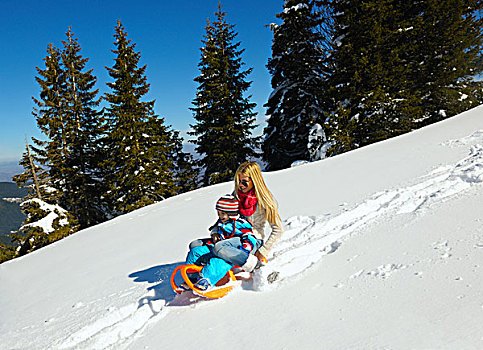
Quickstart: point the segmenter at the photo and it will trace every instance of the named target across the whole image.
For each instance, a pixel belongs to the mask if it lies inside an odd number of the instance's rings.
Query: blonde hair
[[[261,170],[258,164],[252,161],[248,161],[241,164],[238,168],[234,176],[235,184],[235,193],[237,196],[240,181],[239,180],[239,175],[242,174],[249,177],[253,182],[256,198],[257,196],[258,203],[265,211],[265,218],[268,222],[281,227],[281,219],[278,210],[278,206],[272,193],[268,189],[262,176]]]

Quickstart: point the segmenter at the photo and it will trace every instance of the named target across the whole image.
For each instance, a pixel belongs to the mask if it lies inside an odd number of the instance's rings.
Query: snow
[[[402,32],[412,30],[415,28],[412,26],[408,27],[403,29],[404,28],[400,28],[399,27],[398,32]]]
[[[321,125],[317,123],[312,126],[309,132],[308,140],[308,144],[307,146],[310,152],[310,156],[311,160],[320,160],[326,158],[326,153],[330,146],[327,141],[326,136]]]
[[[339,47],[340,46],[342,45],[342,40],[345,38],[346,34],[343,34],[341,35],[335,39],[334,38],[335,45]]]
[[[38,205],[39,209],[45,212],[49,213],[41,219],[37,221],[27,224],[21,227],[20,230],[28,226],[38,227],[42,229],[42,231],[48,234],[52,233],[55,230],[53,226],[54,221],[60,216],[58,215],[64,216],[59,220],[58,225],[63,226],[68,225],[68,221],[65,217],[66,211],[58,205],[49,204],[37,198],[33,198],[22,203],[21,207],[30,203],[30,202],[34,202]]]
[[[288,13],[291,11],[298,11],[304,9],[309,9],[309,7],[308,5],[303,3],[300,3],[294,6],[289,7],[291,8],[285,8],[283,12],[283,13],[287,14]]]
[[[293,163],[289,166],[293,168],[294,167],[302,166],[303,165],[308,164],[311,162],[304,160],[298,160],[293,162],[291,162]]]
[[[7,202],[14,203],[21,203],[23,200],[23,198],[16,198],[9,197],[5,198],[3,198],[1,199]]]
[[[213,206],[218,197],[232,190],[232,183],[219,184],[184,194],[141,209],[78,233],[24,257],[0,265],[0,349],[164,349],[172,347],[206,349],[316,349],[483,349],[483,263],[483,107],[479,107],[458,116],[402,136],[334,157],[292,168],[264,174],[266,182],[278,200],[286,231],[273,250],[268,263],[238,289],[223,299],[209,301],[187,294],[175,297],[169,285],[169,277],[174,268],[184,260],[189,241],[208,234],[207,228],[216,218]]]

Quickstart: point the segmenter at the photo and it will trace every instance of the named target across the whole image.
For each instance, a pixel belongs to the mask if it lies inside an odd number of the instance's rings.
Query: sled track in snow
[[[406,187],[384,191],[374,194],[365,201],[350,208],[344,208],[341,213],[320,215],[316,217],[302,216],[292,217],[284,221],[285,233],[274,248],[270,262],[255,273],[253,280],[247,288],[263,291],[304,272],[324,256],[336,252],[339,248],[342,241],[368,224],[389,215],[393,215],[422,212],[427,207],[463,192],[473,186],[481,186],[483,180],[483,129],[463,139],[445,142],[444,147],[466,147],[470,144],[476,144],[469,147],[469,155],[455,164],[438,168]],[[105,306],[106,301],[98,303],[108,312],[100,313],[105,316],[96,319],[65,339],[60,340],[52,349],[93,349],[126,348],[137,334],[141,333],[148,324],[155,322],[166,316],[171,307],[162,300],[156,300],[147,295],[145,299],[151,301],[144,304],[136,301],[119,308],[111,309]],[[370,272],[372,276],[387,277],[394,271],[406,267],[397,265],[387,265]],[[267,277],[274,271],[278,273],[275,283],[267,283]]]
[[[273,250],[273,255],[266,267],[260,270],[255,280],[254,289],[261,290],[268,287],[266,277],[274,271],[278,272],[278,281],[284,280],[301,273],[317,262],[325,255],[333,253],[339,248],[342,240],[371,222],[389,215],[417,213],[434,204],[447,199],[465,191],[473,186],[481,185],[483,181],[483,129],[469,136],[458,140],[448,141],[442,145],[450,147],[464,147],[471,143],[478,142],[470,146],[468,156],[454,164],[438,168],[416,180],[414,184],[407,187],[383,191],[375,194],[365,201],[350,208],[345,208],[343,212],[335,215],[329,214],[314,217],[298,216],[287,219],[284,224],[286,231]]]

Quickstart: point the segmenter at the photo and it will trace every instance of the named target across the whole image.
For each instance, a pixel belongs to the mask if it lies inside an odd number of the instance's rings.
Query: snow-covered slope
[[[214,203],[218,197],[232,190],[232,183],[216,185],[178,196],[83,231],[23,258],[0,265],[0,349],[165,349],[169,347],[205,349],[290,349],[315,348],[338,349],[483,349],[483,107],[478,107],[461,115],[409,134],[336,157],[290,169],[265,174],[266,181],[278,200],[286,231],[267,264],[239,289],[223,299],[212,301],[174,295],[169,285],[169,276],[174,267],[184,260],[189,240],[207,235],[207,227],[215,220]],[[269,284],[266,277],[275,271],[279,279]]]

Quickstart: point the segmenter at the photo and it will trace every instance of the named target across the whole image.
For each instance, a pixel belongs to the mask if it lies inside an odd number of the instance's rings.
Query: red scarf
[[[246,193],[244,193],[239,190],[237,192],[240,204],[239,212],[246,217],[252,216],[255,211],[256,211],[257,203],[257,197],[256,197],[254,189],[253,188],[250,192]]]

